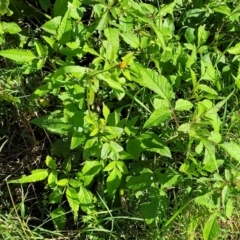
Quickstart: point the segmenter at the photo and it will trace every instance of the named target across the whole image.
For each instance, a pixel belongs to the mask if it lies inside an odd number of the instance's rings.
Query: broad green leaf
[[[193,105],[190,101],[183,99],[178,99],[175,104],[175,110],[178,111],[189,111],[193,106]]]
[[[217,215],[216,214],[212,214],[207,221],[204,226],[203,233],[203,239],[206,240],[213,240],[217,239],[218,235],[220,231],[220,229],[216,219],[217,217]]]
[[[175,186],[176,186],[177,183],[180,177],[179,173],[178,173],[171,168],[168,168],[165,173],[162,174],[160,171],[156,173],[158,178],[159,182],[163,188],[169,188]]]
[[[0,56],[7,58],[16,62],[22,63],[29,62],[30,62],[37,58],[32,51],[28,50],[18,49],[7,49],[9,50],[4,50],[0,51]]]
[[[61,22],[62,17],[61,16],[57,16],[59,17],[56,17],[48,21],[40,27],[43,29],[43,30],[49,33],[54,35],[57,34],[57,30]]]
[[[108,107],[103,103],[103,115],[106,122],[107,122],[108,117],[110,113],[110,111]]]
[[[121,34],[122,37],[124,41],[128,44],[133,48],[138,48],[140,44],[139,38],[134,34],[130,32],[125,33]]]
[[[108,8],[101,17],[101,18],[98,24],[97,29],[100,33],[102,30],[107,28],[107,24],[108,24],[110,20],[109,11]]]
[[[8,183],[22,183],[20,184],[26,183],[30,183],[45,180],[43,179],[47,178],[48,174],[48,170],[46,169],[34,169],[36,170],[32,170],[30,175],[26,176],[27,175],[23,175],[20,179],[16,180],[12,180]]]
[[[228,153],[231,157],[239,162],[240,162],[240,146],[236,143],[232,141],[228,142],[226,142],[222,144],[218,145],[222,148]]]
[[[166,107],[163,107],[156,109],[151,115],[145,123],[143,127],[146,128],[152,127],[154,126],[158,126],[165,121],[171,117],[172,113],[170,109]]]
[[[155,71],[150,69],[146,69],[136,64],[132,68],[135,73],[136,78],[134,79],[133,80],[140,84],[140,85],[150,89],[151,90],[158,94],[159,94],[160,97],[168,101],[169,103],[172,99],[173,95],[173,91],[171,86],[167,79],[163,76],[159,74]]]
[[[68,185],[69,180],[66,178],[64,178],[60,180],[57,182],[58,187],[59,186],[60,186],[64,187]]]
[[[127,187],[134,190],[138,191],[142,191],[148,189],[151,185],[153,181],[153,172],[149,169],[145,169],[139,174],[141,175],[135,176],[131,176],[127,178]]]
[[[1,0],[0,3],[0,16],[2,16],[6,14],[9,16],[11,16],[13,12],[8,8],[9,4],[10,4],[10,0]]]
[[[236,55],[240,54],[240,43],[237,43],[236,45],[228,49],[227,48],[227,52],[231,54]]]
[[[231,11],[231,9],[226,5],[219,5],[221,6],[214,7],[214,11],[221,13],[225,15],[230,15]]]
[[[72,66],[66,66],[59,69],[53,74],[53,78],[57,78],[59,76],[63,75],[70,74],[76,77],[79,77],[83,75],[89,71],[91,69],[84,67],[80,66],[76,66],[74,65]]]
[[[173,15],[173,11],[176,3],[176,1],[173,1],[172,3],[165,5],[162,7],[161,6],[158,14],[158,15],[163,16],[167,16],[165,15],[169,14]]]
[[[156,135],[157,134],[151,133],[145,133],[141,135],[140,135],[139,139],[140,141],[140,145],[143,151],[155,152],[163,156],[170,157],[171,157],[171,153],[169,148],[166,145],[161,139],[161,138]]]
[[[70,1],[67,0],[58,0],[54,1],[53,11],[54,15],[55,16],[62,16],[64,15],[66,11],[68,6],[68,2]]]
[[[111,197],[115,194],[117,190],[120,185],[122,176],[121,172],[116,168],[114,168],[110,173],[107,179],[107,191],[109,196]]]
[[[71,139],[70,149],[72,150],[76,148],[85,142],[86,138],[83,132],[79,132],[75,131],[74,132]]]
[[[108,28],[104,30],[104,33],[108,41],[108,43],[111,47],[110,46],[111,50],[111,51],[110,55],[114,57],[108,59],[112,60],[116,59],[118,55],[119,45],[119,34],[117,30],[118,29],[112,28]],[[107,49],[106,49],[107,51],[109,50]]]
[[[198,84],[196,88],[196,90],[200,90],[210,94],[215,95],[217,96],[218,94],[215,90],[204,84]]]
[[[109,143],[104,143],[101,151],[101,158],[103,159],[107,159],[109,155],[111,150],[110,145]]]
[[[49,203],[54,204],[59,203],[61,201],[62,195],[63,195],[61,191],[58,190],[60,189],[57,189],[53,191],[49,196]]]
[[[74,215],[74,219],[76,220],[78,216],[79,206],[79,200],[77,191],[73,188],[72,187],[68,187],[66,191],[66,195],[69,205],[70,206],[72,211]]]
[[[45,50],[43,46],[40,41],[35,40],[37,41],[34,42],[38,55],[38,56],[43,57],[44,57],[45,53]]]
[[[183,123],[185,124],[181,124],[178,128],[177,131],[183,132],[187,133],[190,132],[191,126],[189,123]]]
[[[122,161],[115,161],[115,163],[118,169],[124,174],[128,174],[128,170],[124,162]]]
[[[230,195],[230,190],[228,185],[225,185],[223,189],[222,190],[222,204],[225,205],[228,199],[229,193]]]
[[[78,180],[71,178],[69,181],[69,185],[73,187],[73,188],[77,188],[81,186],[82,184],[83,183],[79,180]]]
[[[79,194],[78,192],[79,202],[80,206],[83,211],[88,212],[93,206],[93,196],[91,192],[84,187],[82,185],[80,188]]]
[[[229,220],[232,216],[234,208],[233,201],[231,198],[229,198],[226,203],[225,208],[225,213],[228,219],[229,217]]]
[[[106,74],[99,74],[96,76],[100,79],[99,80],[105,81],[111,88],[118,90],[122,92],[124,92],[124,90],[121,84],[118,82],[114,80],[113,81],[112,75],[111,77],[108,73]]]
[[[94,155],[94,153],[98,150],[97,143],[96,145],[97,140],[96,138],[92,138],[92,139],[87,140],[85,145],[84,147],[83,158],[84,160],[88,160],[89,157],[93,155]]]
[[[56,185],[57,181],[57,179],[58,175],[56,170],[54,170],[50,172],[48,176],[48,184],[51,185]]]
[[[46,165],[50,168],[54,170],[56,170],[57,166],[55,161],[52,157],[48,155],[46,158]]]
[[[1,23],[2,30],[3,32],[11,34],[15,34],[22,31],[22,29],[14,22],[1,22],[0,25]]]
[[[82,170],[82,174],[81,179],[83,180],[84,184],[84,186],[88,186],[93,180],[95,176],[99,173],[102,168],[102,166],[99,161],[95,160],[86,160]]]
[[[205,26],[202,26],[202,25],[198,27],[198,46],[200,46],[204,44],[207,40],[210,34],[210,32],[205,30]]]
[[[188,42],[188,43],[192,43],[195,39],[196,38],[194,32],[195,32],[195,28],[189,28],[191,27],[187,28],[187,29],[184,36],[185,36],[185,37]]]
[[[63,135],[68,133],[72,126],[68,123],[66,123],[60,118],[51,118],[51,116],[45,116],[47,117],[42,117],[31,120],[31,124],[32,123],[40,127],[47,129],[52,132],[55,133]]]
[[[59,230],[63,230],[65,228],[67,220],[66,215],[66,213],[64,209],[60,206],[58,208],[54,210],[51,214],[51,218],[54,224],[56,229]]]
[[[58,39],[61,44],[64,44],[70,41],[71,37],[71,21],[67,18],[69,18],[69,10],[67,10],[67,11],[62,19],[62,20],[57,31],[57,41]]]

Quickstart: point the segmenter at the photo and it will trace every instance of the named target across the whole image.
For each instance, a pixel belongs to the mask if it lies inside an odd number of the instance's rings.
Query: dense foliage
[[[2,182],[0,192],[2,214],[0,220],[0,231],[3,237],[11,239],[15,236],[25,239],[45,239],[52,236],[66,236],[70,239],[221,239],[238,239],[239,217],[239,173],[240,151],[239,131],[240,47],[240,5],[238,1],[198,0],[153,1],[113,0],[41,0],[35,1],[5,0],[0,2],[0,14],[1,74],[0,78],[1,122],[1,176]],[[20,223],[23,232],[8,230],[9,220],[17,229]]]

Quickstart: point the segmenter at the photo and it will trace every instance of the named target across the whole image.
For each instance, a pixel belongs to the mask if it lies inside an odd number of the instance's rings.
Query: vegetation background
[[[0,0],[0,63],[1,67],[0,82],[0,233],[1,239],[200,239],[208,240],[221,239],[240,239],[239,227],[240,143],[240,114],[239,110],[240,66],[240,1],[220,0],[165,0],[134,1],[129,0]]]

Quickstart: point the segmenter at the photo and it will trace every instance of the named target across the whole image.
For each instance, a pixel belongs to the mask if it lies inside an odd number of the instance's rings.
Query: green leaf
[[[54,170],[50,172],[48,176],[48,184],[50,185],[54,185],[52,186],[56,185],[57,181],[57,177],[58,175],[56,170]]]
[[[48,170],[46,169],[35,169],[37,170],[32,170],[30,175],[26,176],[27,175],[23,175],[20,179],[16,180],[12,180],[8,183],[30,183],[45,180],[43,179],[47,178],[48,174]]]
[[[82,185],[80,188],[79,194],[78,192],[79,202],[80,206],[83,211],[88,212],[93,206],[93,196],[91,192],[84,187]]]
[[[204,44],[207,40],[210,34],[210,32],[205,30],[205,24],[203,27],[202,25],[198,27],[198,46],[200,46]]]
[[[138,48],[140,44],[139,38],[134,34],[130,32],[126,32],[128,33],[121,34],[122,37],[124,41],[128,44],[133,48]]]
[[[68,185],[69,180],[66,178],[64,178],[60,180],[57,182],[58,187],[59,186],[60,186],[64,187]]]
[[[68,2],[70,1],[66,0],[58,0],[54,1],[53,11],[54,15],[55,16],[63,16],[65,14],[66,10],[68,7]]]
[[[115,194],[117,190],[120,185],[122,176],[121,172],[116,168],[114,168],[109,175],[107,179],[107,191],[110,197],[111,197]]]
[[[3,32],[11,34],[15,34],[22,31],[22,29],[14,22],[1,22],[0,25],[1,23],[2,30]]]
[[[150,69],[146,69],[144,68],[139,65],[136,64],[132,66],[133,71],[135,72],[136,78],[132,79],[135,81],[140,84],[140,85],[150,89],[151,90],[158,94],[159,94],[160,97],[168,101],[169,102],[171,101],[173,96],[173,92],[172,88],[167,79],[163,76],[159,74],[155,71]]]
[[[107,9],[102,16],[98,24],[97,29],[100,33],[102,30],[107,28],[107,24],[109,23],[110,19],[109,15],[109,11]]]
[[[226,5],[219,5],[221,6],[214,7],[214,11],[221,13],[225,15],[230,15],[231,11],[231,9]]]
[[[225,208],[225,212],[228,219],[229,217],[229,220],[232,216],[234,208],[233,204],[233,200],[230,198],[229,198],[226,203]]]
[[[0,2],[0,16],[2,16],[6,14],[9,16],[11,16],[13,12],[8,8],[9,4],[10,4],[10,0],[4,0]]]
[[[56,170],[57,166],[55,161],[52,157],[48,155],[46,158],[46,165],[50,168],[54,170]]]
[[[215,90],[204,84],[198,84],[196,88],[196,90],[200,90],[206,92],[210,94],[215,95],[217,96],[218,94]]]
[[[115,163],[118,169],[124,174],[128,174],[128,170],[124,162],[122,161],[115,161]]]
[[[80,145],[84,143],[86,139],[84,134],[85,133],[81,132],[74,131],[73,136],[72,134],[70,149],[72,150],[76,148]]]
[[[240,162],[240,146],[236,143],[232,141],[228,142],[226,142],[222,144],[218,145],[222,148],[228,153],[231,157],[239,162]]]
[[[35,119],[31,120],[31,124],[32,123],[40,127],[47,129],[52,132],[55,133],[63,135],[68,133],[72,126],[68,123],[66,123],[60,118],[53,118],[50,116],[44,116],[46,117],[42,117]]]
[[[142,191],[150,187],[153,181],[153,172],[149,169],[145,168],[147,169],[143,169],[143,171],[139,174],[141,175],[135,176],[131,176],[127,178],[127,187],[134,190],[138,191]]]
[[[49,33],[54,35],[57,34],[57,29],[58,29],[61,22],[62,17],[61,16],[57,16],[59,17],[56,17],[48,21],[40,27],[43,29],[43,30]]]
[[[64,17],[63,17],[61,22],[57,31],[57,38],[61,44],[64,44],[70,41],[71,37],[71,21],[67,18],[69,18],[69,10],[65,13]]]
[[[55,78],[55,79],[59,76],[63,75],[70,74],[76,77],[79,77],[83,75],[89,71],[91,69],[84,67],[80,66],[76,66],[75,65],[71,66],[65,66],[59,69],[53,74],[53,78]]]
[[[175,110],[178,111],[189,111],[193,106],[193,105],[190,101],[182,99],[178,99],[175,104]]]
[[[240,54],[240,43],[237,43],[236,45],[228,49],[227,48],[227,52],[231,54],[236,55]]]
[[[188,43],[192,43],[195,39],[196,38],[194,33],[195,31],[195,29],[193,28],[189,28],[191,27],[187,28],[187,29],[184,36],[185,36],[185,37],[188,42]]]
[[[70,187],[68,187],[66,191],[66,195],[69,205],[70,206],[72,211],[74,215],[74,219],[76,220],[78,216],[79,206],[80,202],[79,201],[78,194],[74,188]]]
[[[42,9],[45,11],[46,11],[51,7],[51,3],[50,0],[38,0]]]
[[[107,122],[108,117],[110,113],[110,111],[108,107],[103,103],[103,115],[106,122]]]
[[[165,15],[169,14],[173,15],[173,11],[176,3],[176,1],[173,1],[172,3],[165,5],[162,7],[161,7],[159,12],[158,15],[163,16],[167,16]]]
[[[203,233],[203,239],[206,240],[212,240],[217,239],[218,235],[220,231],[219,225],[218,224],[216,220],[216,214],[212,214],[207,221],[204,226]]]
[[[114,57],[110,58],[107,58],[111,60],[112,60],[117,58],[118,56],[119,44],[119,34],[117,30],[118,29],[112,28],[108,28],[104,30],[104,33],[108,41],[109,48],[105,50],[108,52],[110,49],[110,51],[109,55]]]
[[[60,206],[58,208],[54,210],[51,214],[51,218],[54,224],[56,229],[59,230],[63,230],[65,228],[67,220],[66,215],[66,213],[64,209]]]
[[[171,117],[172,113],[170,109],[166,107],[163,107],[156,109],[151,115],[145,123],[143,127],[144,128],[148,128],[154,126],[158,126],[165,121]]]
[[[111,77],[108,73],[106,74],[98,74],[97,77],[101,80],[105,81],[111,88],[118,90],[122,92],[124,92],[124,90],[121,84],[118,82],[114,80],[113,81],[112,75]]]
[[[7,58],[16,62],[22,63],[29,62],[30,62],[37,58],[32,51],[28,50],[16,49],[7,49],[9,50],[4,50],[0,51],[0,56]]]
[[[49,203],[54,204],[59,203],[61,201],[62,195],[63,195],[61,191],[58,190],[60,189],[57,189],[53,191],[49,196]]]

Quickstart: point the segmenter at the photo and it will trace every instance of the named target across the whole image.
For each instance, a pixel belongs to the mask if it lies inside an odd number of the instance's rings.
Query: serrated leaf
[[[79,206],[79,201],[78,194],[74,188],[70,187],[68,187],[66,191],[66,196],[69,204],[74,215],[74,219],[76,220],[78,216]]]
[[[26,183],[30,183],[45,180],[43,179],[47,178],[48,174],[48,170],[46,169],[35,169],[37,170],[32,170],[30,175],[26,176],[27,175],[23,175],[20,179],[16,180],[12,180],[8,183],[22,183],[20,184]]]
[[[130,32],[125,33],[121,34],[122,37],[124,41],[128,44],[133,48],[138,48],[140,44],[139,38],[134,34]]]
[[[61,22],[62,17],[61,16],[57,16],[59,17],[56,17],[48,21],[40,27],[43,29],[43,30],[51,34],[55,35],[57,32],[57,30]]]
[[[16,49],[7,49],[9,50],[4,50],[0,51],[0,56],[7,58],[16,62],[22,63],[26,62],[30,62],[37,58],[32,51],[28,50]]]
[[[169,102],[171,101],[173,96],[173,92],[172,87],[168,81],[165,77],[159,74],[155,71],[150,69],[146,69],[138,65],[134,65],[136,66],[133,66],[133,70],[136,74],[136,78],[132,79],[135,81],[140,84],[140,85],[150,89],[151,90],[158,94],[159,94],[160,97],[168,101]]]
[[[76,77],[79,77],[83,75],[89,71],[90,69],[85,67],[73,65],[74,66],[65,66],[59,69],[53,74],[53,78],[55,78],[55,79],[59,76],[63,75],[70,74]]]
[[[207,40],[210,34],[210,32],[205,30],[205,26],[206,25],[202,26],[203,25],[199,26],[198,31],[198,46],[200,46],[204,44]]]
[[[218,145],[222,148],[228,153],[231,157],[239,162],[240,162],[240,146],[236,143],[232,141],[228,142],[226,142],[222,144]]]
[[[218,224],[216,220],[216,214],[212,214],[207,221],[204,226],[203,232],[203,236],[204,240],[212,240],[217,239],[217,237],[219,233],[220,229]]]
[[[57,38],[61,44],[64,44],[70,41],[71,37],[71,23],[69,19],[68,20],[69,16],[69,10],[67,10],[67,11],[62,19],[62,20],[57,31]]]
[[[172,113],[170,109],[166,107],[163,107],[156,109],[151,115],[145,123],[143,127],[144,128],[148,128],[154,126],[158,126],[165,121],[170,118]]]
[[[108,28],[104,30],[104,33],[108,41],[109,46],[110,45],[109,49],[106,49],[107,53],[110,48],[110,52],[109,55],[113,57],[111,59],[111,57],[109,58],[110,60],[118,58],[117,57],[117,56],[119,48],[119,34],[117,30],[118,29],[112,28]]]
[[[63,230],[65,228],[67,219],[66,217],[66,213],[64,209],[62,207],[58,207],[58,208],[54,210],[51,214],[51,218],[54,224],[56,229],[59,230]]]
[[[189,111],[193,106],[193,105],[190,101],[183,99],[178,99],[175,104],[175,110],[178,111]]]

